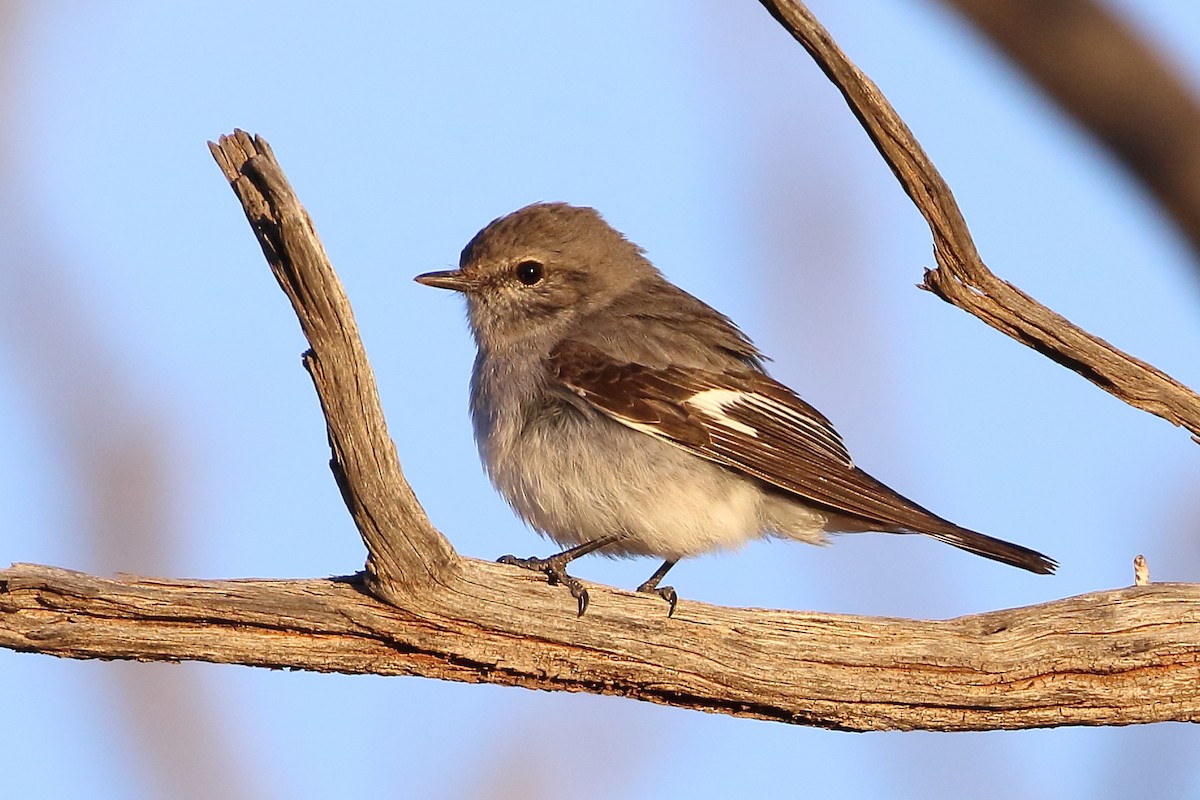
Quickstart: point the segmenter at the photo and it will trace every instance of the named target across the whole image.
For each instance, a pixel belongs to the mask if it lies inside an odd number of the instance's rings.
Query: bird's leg
[[[645,582],[638,587],[636,591],[643,593],[656,594],[668,602],[670,607],[668,613],[669,617],[673,615],[678,598],[675,590],[672,586],[658,587],[659,583],[670,569],[677,563],[678,559],[665,561]]]
[[[569,589],[572,595],[578,601],[578,615],[582,616],[588,607],[589,599],[587,591],[578,580],[566,573],[565,568],[568,563],[577,558],[593,552],[617,541],[620,537],[616,535],[608,535],[573,547],[547,558],[518,558],[512,555],[505,555],[498,559],[499,563],[512,565],[531,570],[543,572],[547,577],[550,585],[561,584]]]

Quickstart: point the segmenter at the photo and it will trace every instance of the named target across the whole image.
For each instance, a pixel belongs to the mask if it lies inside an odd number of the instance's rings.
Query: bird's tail
[[[947,522],[944,528],[919,531],[938,540],[975,554],[1039,574],[1052,574],[1059,565],[1056,561],[1037,551],[957,526]]]

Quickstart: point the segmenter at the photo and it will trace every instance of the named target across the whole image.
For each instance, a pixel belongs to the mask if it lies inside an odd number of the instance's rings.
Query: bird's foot
[[[506,555],[498,558],[498,563],[507,564],[534,571],[541,572],[547,576],[549,585],[560,584],[568,588],[578,605],[578,616],[582,617],[587,609],[589,602],[588,592],[579,580],[566,573],[565,569],[566,563],[571,559],[563,559],[557,556],[543,559],[534,557],[524,558],[519,558],[512,555]]]
[[[669,603],[668,617],[673,616],[678,599],[676,591],[672,586],[657,587],[657,581],[652,579],[639,586],[636,591],[640,593],[653,594],[660,597]]]

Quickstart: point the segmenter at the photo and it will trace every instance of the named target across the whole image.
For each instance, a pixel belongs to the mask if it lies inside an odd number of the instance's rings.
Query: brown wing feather
[[[957,526],[914,503],[854,466],[840,436],[824,416],[786,387],[760,372],[718,372],[670,367],[659,369],[615,361],[594,346],[569,340],[554,348],[548,366],[564,385],[618,422],[668,441],[712,461],[753,476],[815,504],[862,521],[867,528],[884,531],[925,533],[964,549],[1037,572],[1051,572],[1055,563],[1038,552]],[[714,402],[698,402],[698,396]]]

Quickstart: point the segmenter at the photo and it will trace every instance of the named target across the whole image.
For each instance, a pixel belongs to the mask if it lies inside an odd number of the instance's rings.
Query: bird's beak
[[[414,278],[415,281],[427,286],[452,290],[462,292],[468,292],[475,284],[460,270],[448,270],[431,272],[419,275]]]

